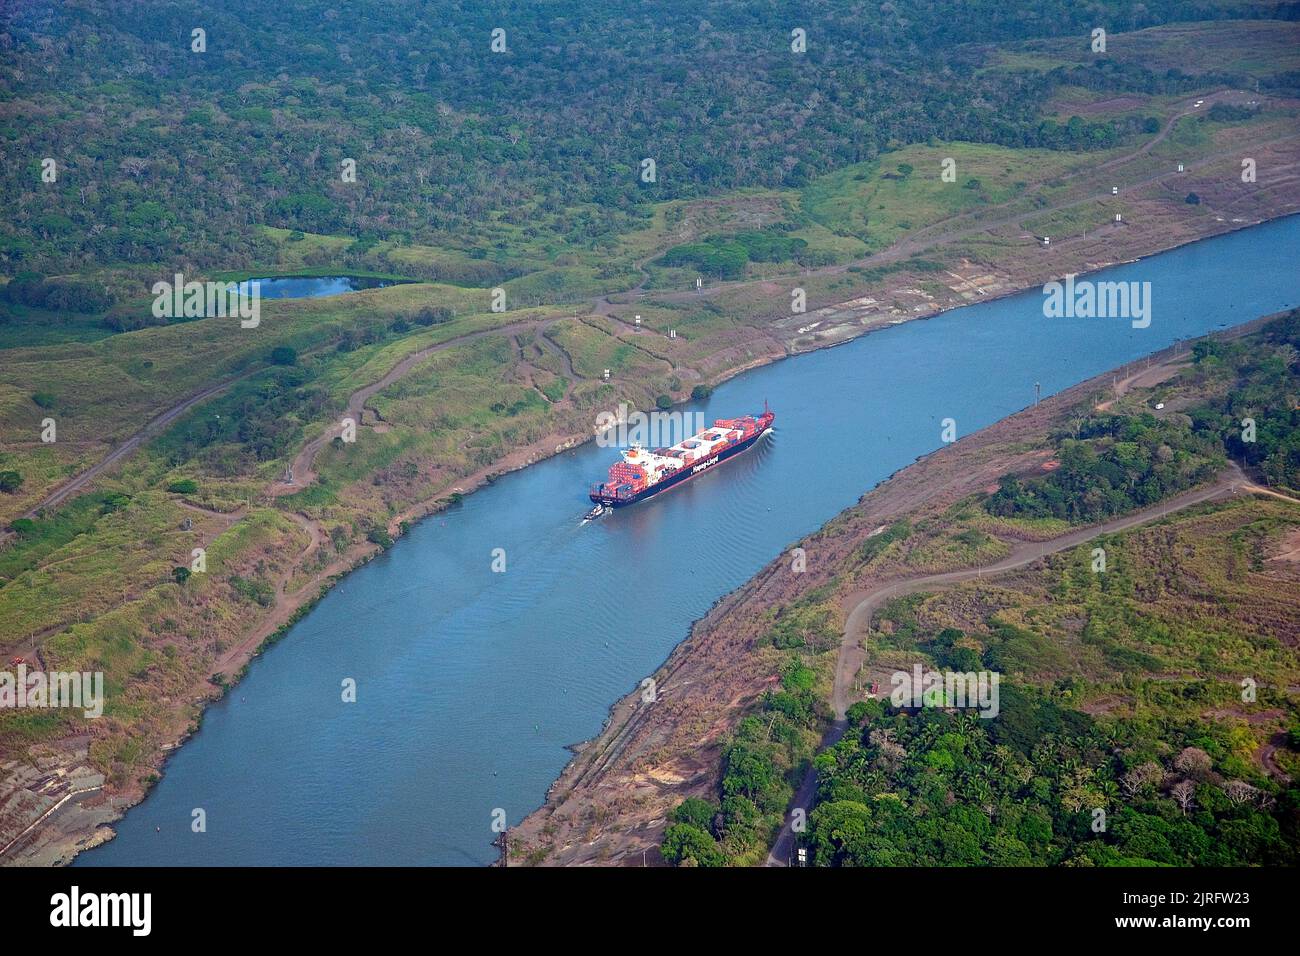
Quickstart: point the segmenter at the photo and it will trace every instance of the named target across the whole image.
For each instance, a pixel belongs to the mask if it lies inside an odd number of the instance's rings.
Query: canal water
[[[492,823],[498,809],[512,825],[536,807],[570,756],[564,746],[597,734],[611,704],[656,668],[711,604],[893,472],[940,446],[943,419],[953,417],[960,437],[1033,403],[1035,381],[1047,395],[1174,342],[1300,304],[1300,217],[1293,217],[1108,270],[1094,279],[1151,282],[1152,322],[1140,330],[1124,319],[1045,319],[1041,290],[968,307],[746,373],[689,408],[714,418],[756,411],[768,400],[777,415],[776,430],[746,453],[657,498],[581,526],[587,485],[602,476],[616,453],[590,444],[499,480],[448,511],[420,523],[383,556],[349,576],[250,669],[247,679],[208,711],[201,731],[173,756],[153,793],[119,823],[117,840],[77,858],[80,865],[203,864],[486,864],[494,858]],[[357,702],[342,703],[341,683],[356,680]],[[196,807],[206,814],[206,833],[191,832]],[[491,571],[497,548],[505,550],[506,572]]]

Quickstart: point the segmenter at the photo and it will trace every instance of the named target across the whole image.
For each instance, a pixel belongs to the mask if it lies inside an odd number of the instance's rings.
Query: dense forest
[[[860,702],[850,715],[857,729],[819,759],[819,804],[809,817],[809,841],[818,865],[888,866],[989,865],[1295,865],[1300,836],[1300,792],[1291,787],[1276,795],[1251,784],[1250,747],[1225,727],[1192,720],[1161,722],[1158,729],[1141,720],[1119,720],[1104,728],[1080,711],[1064,708],[1033,690],[1003,683],[999,718],[985,721],[974,715],[927,709],[913,716],[886,714],[881,701]]]
[[[1300,834],[1300,791],[1290,787],[1277,794],[1259,785],[1252,765],[1253,740],[1228,726],[1187,718],[1124,719],[1100,725],[1086,713],[1064,706],[1034,688],[1003,682],[998,719],[984,720],[974,714],[925,709],[913,715],[891,710],[882,699],[859,702],[849,709],[850,730],[837,745],[815,757],[819,790],[804,838],[816,866],[969,866],[1296,865]],[[673,811],[660,848],[666,861],[679,866],[724,866],[756,862],[765,853],[792,793],[789,781],[807,761],[823,705],[811,689],[811,670],[792,659],[779,689],[766,695],[759,713],[744,717],[724,753],[720,802],[690,797]],[[982,667],[980,655],[959,644],[964,635],[950,628],[930,642],[939,662],[960,669]],[[1005,626],[984,643],[989,666],[1005,666],[1031,636]]]
[[[792,654],[777,688],[766,693],[756,711],[743,718],[723,750],[720,785],[715,799],[689,798],[673,810],[660,848],[666,861],[677,866],[730,866],[760,863],[783,819],[794,785],[811,761],[818,771],[816,799],[801,840],[818,866],[1193,866],[1296,865],[1300,836],[1300,790],[1269,780],[1256,763],[1257,737],[1239,721],[1206,719],[1200,712],[1227,703],[1233,688],[1197,680],[1144,682],[1141,675],[1166,669],[1160,660],[1114,645],[1100,635],[1115,623],[1085,628],[1085,640],[1108,646],[1107,659],[1129,675],[1118,685],[1142,700],[1134,714],[1097,718],[1077,705],[1089,682],[1064,675],[1041,685],[1011,679],[1005,675],[1070,667],[1068,651],[1037,631],[995,619],[978,636],[950,627],[935,632],[920,625],[909,607],[887,613],[906,620],[905,635],[939,667],[965,673],[987,668],[1003,675],[997,719],[943,709],[897,710],[885,699],[868,699],[848,708],[849,730],[835,746],[815,755],[819,732],[828,718],[823,696],[814,691],[812,668]],[[769,640],[776,644],[786,618],[794,618],[809,650],[831,647],[837,630],[822,614],[824,594],[815,592],[783,612]],[[1120,610],[1124,630],[1137,629],[1158,643],[1169,630],[1158,618]],[[1183,635],[1194,657],[1214,640],[1195,626]],[[1288,740],[1300,744],[1300,725],[1292,714]]]
[[[814,688],[815,672],[796,658],[789,659],[778,689],[766,693],[759,712],[743,718],[724,752],[720,804],[692,797],[674,809],[660,848],[665,859],[674,865],[711,866],[758,862],[766,852],[793,792],[790,782],[794,770],[812,756],[812,746],[818,738],[816,728],[826,717],[826,704]]]
[[[818,771],[816,800],[800,842],[819,866],[1191,866],[1296,865],[1300,860],[1300,790],[1263,772],[1257,758],[1258,738],[1241,720],[1229,719],[1234,685],[1200,676],[1218,671],[1226,654],[1236,667],[1259,667],[1279,645],[1266,626],[1252,631],[1250,644],[1232,644],[1230,579],[1240,581],[1242,548],[1269,525],[1248,523],[1223,537],[1227,553],[1210,550],[1201,556],[1167,527],[1155,545],[1161,557],[1134,556],[1143,573],[1161,580],[1172,552],[1203,607],[1200,617],[1186,595],[1159,610],[1160,585],[1138,580],[1135,567],[1111,567],[1104,584],[1064,562],[1044,568],[1041,600],[1063,602],[1080,637],[1074,644],[1030,613],[1013,621],[990,610],[978,632],[924,622],[916,611],[925,595],[910,595],[879,611],[887,651],[918,651],[945,672],[1001,674],[999,711],[995,719],[940,708],[898,709],[885,697],[857,702],[848,709],[850,727],[841,741],[819,754],[815,749],[830,716],[810,662],[827,660],[842,639],[835,588],[826,585],[777,610],[762,644],[791,652],[779,682],[739,724],[724,748],[716,799],[689,798],[673,811],[660,848],[667,862],[681,866],[749,865],[760,861],[781,825],[795,785],[810,762]],[[1214,477],[1230,456],[1277,488],[1300,488],[1300,315],[1297,309],[1241,340],[1198,340],[1188,366],[1170,385],[1160,417],[1144,409],[1155,402],[1148,392],[1137,409],[1079,416],[1047,437],[1060,467],[1030,480],[1010,475],[968,510],[999,519],[1058,519],[1086,525],[1149,505]],[[854,554],[869,563],[926,524],[903,517],[871,536]],[[1101,689],[1138,700],[1131,713],[1096,716],[1078,704]],[[1268,702],[1285,714],[1289,744],[1300,745],[1300,722],[1280,693]],[[1097,654],[1102,670],[1086,677],[1079,660]],[[1206,561],[1223,579],[1203,575],[1197,562]]]
[[[1271,486],[1300,491],[1300,372],[1296,361],[1300,351],[1300,312],[1295,311],[1269,325],[1264,336],[1267,348],[1255,348],[1240,342],[1224,343],[1209,341],[1196,344],[1194,366],[1199,377],[1219,383],[1222,397],[1190,410],[1196,429],[1206,434],[1224,436],[1225,449],[1235,458],[1258,471]]]
[[[1054,0],[1021,7],[988,0],[862,3],[665,0],[655,3],[429,3],[377,0],[340,6],[324,0],[272,5],[255,0],[157,5],[130,0],[71,0],[60,4],[21,2],[0,9],[0,107],[13,122],[4,122],[0,271],[52,276],[108,264],[163,263],[201,268],[240,268],[268,252],[256,224],[350,236],[361,250],[379,238],[442,245],[482,259],[505,259],[512,238],[596,245],[645,216],[648,202],[742,186],[801,186],[812,177],[899,145],[936,138],[1061,149],[1105,148],[1129,131],[1112,121],[1056,123],[1040,113],[1058,83],[1104,84],[1117,89],[1176,89],[1192,81],[1178,72],[1097,64],[1096,74],[984,71],[996,45],[1032,37],[1076,37],[1084,50],[1094,25],[1128,31],[1175,20],[1294,15],[1289,4],[1114,0],[1083,4]],[[23,292],[43,303],[60,292],[34,284]],[[44,159],[54,159],[57,180],[42,180]],[[346,159],[356,160],[356,182],[343,181]],[[806,52],[793,52],[795,30],[805,30]],[[734,248],[712,261],[722,275]],[[653,179],[642,175],[647,157],[656,163]]]
[[[998,490],[984,505],[991,514],[1006,517],[1032,518],[1053,517],[1080,523],[1090,523],[1156,502],[1209,479],[1222,467],[1221,436],[1208,435],[1182,423],[1159,420],[1149,414],[1135,416],[1101,415],[1084,420],[1069,437],[1059,436],[1055,457],[1060,466],[1044,478],[1024,483],[1014,475],[1003,476]]]
[[[1199,341],[1193,348],[1193,381],[1212,387],[1220,396],[1188,409],[1185,415],[1158,419],[1153,414],[1092,416],[1053,436],[1059,467],[1044,478],[1026,482],[1014,475],[1003,476],[998,490],[983,505],[994,516],[1026,518],[1052,517],[1087,524],[1155,502],[1205,481],[1219,469],[1226,455],[1258,470],[1271,486],[1300,489],[1300,374],[1295,361],[1300,351],[1300,313],[1294,312],[1270,324],[1261,343]]]

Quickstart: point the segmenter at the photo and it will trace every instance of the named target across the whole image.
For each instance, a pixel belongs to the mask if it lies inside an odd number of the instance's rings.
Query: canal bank
[[[389,552],[348,578],[251,669],[247,682],[209,710],[203,731],[174,757],[154,794],[122,822],[119,841],[85,856],[88,862],[488,862],[496,809],[512,824],[534,805],[567,759],[566,743],[593,736],[613,700],[653,670],[719,596],[739,586],[786,545],[856,500],[862,491],[939,444],[945,418],[963,435],[1032,402],[1035,380],[1047,394],[1166,344],[1294,303],[1295,224],[1288,220],[1187,247],[1111,271],[1118,281],[1129,270],[1156,290],[1154,321],[1146,330],[1107,320],[1047,320],[1039,293],[1029,293],[893,328],[834,350],[802,356],[732,379],[697,409],[712,417],[734,416],[769,399],[780,417],[776,440],[663,500],[626,510],[627,519],[575,530],[581,489],[608,464],[608,451],[587,446],[505,478],[414,529]],[[197,806],[224,823],[190,839],[188,821]],[[337,683],[349,675],[358,681],[358,703],[339,707]],[[491,551],[499,546],[508,554],[505,574],[490,572]]]

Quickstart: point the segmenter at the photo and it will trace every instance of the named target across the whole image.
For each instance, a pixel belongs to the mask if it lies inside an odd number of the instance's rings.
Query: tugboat
[[[775,416],[765,402],[762,414],[716,420],[711,427],[671,447],[649,451],[635,444],[623,453],[622,459],[610,468],[607,480],[591,487],[588,498],[597,505],[592,515],[603,507],[606,511],[645,499],[671,486],[690,479],[716,464],[745,450],[772,429]]]

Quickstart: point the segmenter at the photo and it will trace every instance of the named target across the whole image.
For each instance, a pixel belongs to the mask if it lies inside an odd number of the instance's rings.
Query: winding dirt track
[[[164,428],[199,403],[218,394],[258,369],[254,369],[241,375],[226,379],[203,389],[153,418],[134,434],[102,459],[50,493],[25,515],[29,518],[34,517],[38,511],[56,506],[84,487],[105,470],[137,449],[148,437]]]
[[[840,275],[852,268],[868,268],[889,264],[943,245],[975,237],[982,233],[1008,226],[1021,226],[1027,220],[1073,209],[1099,200],[1111,198],[1110,185],[1063,203],[1020,211],[996,219],[978,219],[982,215],[1022,203],[1046,184],[1039,185],[1003,203],[955,215],[911,232],[908,237],[882,251],[855,261],[807,270],[807,275],[816,276]],[[1145,155],[1169,135],[1178,121],[1194,113],[1199,113],[1221,99],[1232,99],[1231,91],[1222,91],[1204,97],[1205,106],[1201,108],[1187,106],[1172,116],[1159,133],[1134,151],[1115,158],[1096,168],[1061,177],[1063,183],[1094,174],[1099,170],[1119,167]],[[708,296],[726,290],[752,284],[753,279],[713,284],[703,291],[661,293],[658,298],[671,302],[684,302],[702,294]],[[1131,180],[1114,182],[1125,192],[1186,174],[1166,171]],[[1225,150],[1203,156],[1196,161],[1183,164],[1187,173],[1238,155],[1239,151]],[[1300,134],[1291,134],[1256,144],[1256,149],[1300,138]]]
[[[837,275],[851,268],[884,264],[944,244],[1052,212],[1066,210],[1110,195],[1108,188],[1059,205],[1019,212],[999,219],[977,219],[975,213],[963,213],[922,228],[888,249],[859,261],[809,270],[810,275]],[[254,369],[205,388],[156,416],[108,455],[49,494],[25,515],[32,518],[37,511],[56,506],[91,483],[97,476],[132,453],[144,440],[208,398],[216,395],[258,369]],[[470,333],[410,354],[376,382],[360,389],[351,396],[345,415],[360,423],[362,410],[371,396],[406,375],[416,364],[435,352],[482,336],[536,328],[557,320],[526,321]],[[276,496],[300,490],[316,478],[311,466],[318,452],[340,429],[336,425],[306,445],[292,461],[292,481],[275,484],[270,493]],[[1199,110],[1185,105],[1168,120],[1158,134],[1130,153],[1112,159],[1099,168],[1104,169],[1122,165],[1144,155],[1169,135],[1178,120]],[[635,288],[598,297],[591,304],[590,312],[628,325],[614,310],[625,307],[612,302],[614,296],[631,301],[644,295],[648,274]],[[1147,185],[1179,174],[1164,172],[1124,184],[1125,190]],[[1186,167],[1191,170],[1236,154],[1225,152],[1208,155]],[[695,292],[659,293],[664,301],[681,301],[702,294]],[[750,284],[752,280],[712,285],[703,294],[710,295],[724,289]],[[1221,98],[1232,96],[1228,90],[1202,97],[1206,108]],[[634,266],[644,274],[644,267],[657,253],[640,259]],[[679,238],[694,233],[688,222],[679,231]],[[1089,175],[1089,170],[1063,178],[1067,181]],[[1270,145],[1297,137],[1288,136],[1257,145]],[[1024,194],[1000,206],[1023,201]],[[1000,205],[977,211],[986,215]],[[967,219],[975,220],[970,226],[961,225]]]
[[[571,379],[566,391],[566,397],[572,390],[577,379],[583,377],[575,370],[571,355],[546,335],[548,328],[564,318],[552,317],[519,322],[467,333],[414,352],[402,359],[380,379],[353,392],[342,417],[352,418],[359,426],[367,403],[371,397],[407,375],[413,368],[435,353],[484,337],[531,331],[539,334],[544,348],[559,356]],[[292,480],[274,485],[270,493],[276,496],[292,493],[309,485],[315,480],[314,461],[321,449],[341,431],[341,422],[327,429],[301,449],[292,464]],[[661,333],[623,323],[635,334],[652,334],[667,338]],[[655,360],[677,368],[671,361],[647,352]],[[615,336],[631,344],[637,343]],[[605,318],[615,318],[606,313]]]
[[[849,595],[843,604],[849,610],[840,647],[831,699],[834,718],[821,743],[822,750],[834,745],[842,738],[848,727],[846,712],[853,682],[865,658],[862,640],[868,631],[873,613],[886,601],[920,591],[930,591],[1023,568],[1049,555],[1072,548],[1100,536],[1118,533],[1157,520],[1175,512],[1216,499],[1233,496],[1240,492],[1269,494],[1300,504],[1296,500],[1259,487],[1248,480],[1236,464],[1231,464],[1212,484],[1179,495],[1159,504],[1101,524],[1076,530],[1047,541],[1023,542],[1016,545],[1007,557],[986,566],[885,582]],[[766,866],[787,866],[794,849],[794,835],[790,824],[795,810],[809,811],[816,786],[816,770],[809,768],[787,811],[785,823],[766,861]]]
[[[342,417],[351,418],[360,426],[366,404],[372,396],[405,376],[417,365],[433,354],[483,337],[539,328],[558,320],[552,319],[519,322],[481,330],[454,337],[412,353],[399,361],[384,376],[352,393]],[[292,466],[292,480],[275,485],[270,492],[275,495],[289,494],[310,485],[316,477],[313,467],[314,461],[320,450],[341,431],[342,426],[340,421],[306,444],[295,457]]]

